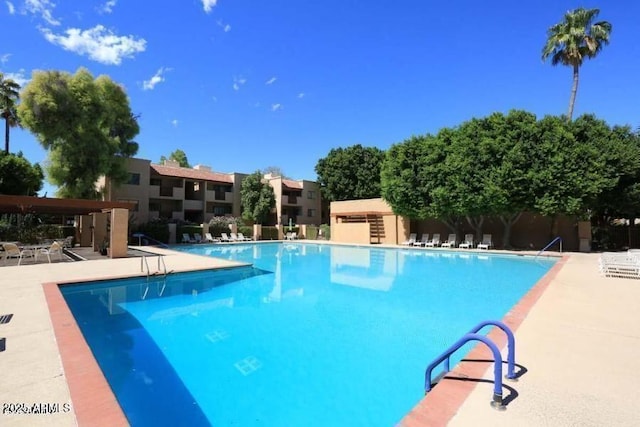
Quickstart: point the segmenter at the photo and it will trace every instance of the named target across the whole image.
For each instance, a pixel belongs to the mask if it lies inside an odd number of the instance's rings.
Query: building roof
[[[303,183],[301,182],[287,179],[283,179],[282,181],[283,185],[289,188],[300,189],[304,188],[303,187]]]
[[[179,167],[175,167],[156,164],[151,164],[150,166],[153,171],[159,175],[181,178],[229,183],[233,183],[232,175],[205,170],[201,170]]]
[[[115,208],[123,208],[131,210],[135,208],[135,203],[123,202],[109,202],[93,200],[79,199],[66,199],[8,195],[0,195],[0,213],[20,213],[24,214],[31,213],[56,214],[67,215],[84,215],[94,212],[98,212]]]

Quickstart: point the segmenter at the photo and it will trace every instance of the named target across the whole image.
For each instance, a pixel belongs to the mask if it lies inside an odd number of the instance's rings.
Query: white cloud
[[[228,24],[226,24],[223,29],[225,33],[226,32],[229,32],[231,30],[231,26]]]
[[[271,105],[271,111],[278,111],[283,109],[283,108],[282,104],[278,103]]]
[[[4,78],[6,79],[10,79],[17,83],[22,87],[23,87],[31,80],[25,76],[25,71],[24,69],[20,69],[17,73],[4,73]]]
[[[101,13],[108,14],[112,13],[113,9],[116,5],[117,4],[117,0],[109,0],[104,4],[98,7],[98,12]]]
[[[229,24],[225,24],[221,21],[223,20],[217,20],[216,23],[216,25],[222,28],[224,32],[228,32],[231,30],[231,26]]]
[[[60,21],[53,17],[53,9],[55,8],[55,4],[49,0],[25,0],[25,7],[26,11],[32,14],[40,15],[42,19],[52,26],[56,26],[60,25]]]
[[[83,31],[76,28],[71,28],[66,30],[64,35],[54,34],[48,29],[41,30],[48,41],[61,47],[66,50],[74,52],[81,55],[86,55],[92,60],[109,65],[119,65],[123,58],[131,58],[137,53],[145,51],[146,47],[146,40],[142,39],[137,39],[132,36],[118,36],[100,24],[93,28]]]
[[[143,90],[153,90],[156,85],[166,80],[163,76],[163,74],[171,70],[172,69],[168,68],[161,67],[156,73],[155,75],[154,75],[148,80],[143,81]]]
[[[270,85],[274,83],[277,79],[276,77],[273,77],[271,78],[265,82],[266,85]]]
[[[205,13],[210,13],[217,3],[217,0],[201,0],[202,2]]]
[[[171,121],[171,124],[175,127],[177,127],[179,123],[177,119],[175,119]]]
[[[8,62],[10,57],[13,54],[8,53],[6,54],[0,55],[0,63],[4,64]]]
[[[9,14],[11,15],[15,14],[15,8],[12,2],[7,1],[4,3],[6,3],[8,10]]]
[[[219,99],[215,96],[212,96],[212,98],[213,102],[217,102],[218,100]]]
[[[302,99],[305,95],[306,94],[302,92],[298,94],[297,97],[297,98]]]
[[[233,79],[233,88],[236,92],[237,91],[239,90],[241,86],[245,84],[247,80],[244,78],[240,76],[238,77],[234,76]]]

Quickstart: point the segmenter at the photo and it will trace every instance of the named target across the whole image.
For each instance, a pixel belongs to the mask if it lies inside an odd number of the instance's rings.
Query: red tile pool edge
[[[59,288],[60,283],[44,283],[43,288],[59,350],[71,397],[79,426],[129,426],[128,422],[107,381],[98,365],[62,295]],[[397,426],[404,427],[417,427],[446,425],[477,385],[477,381],[449,381],[444,379],[404,417]],[[563,266],[569,257],[563,256],[541,279],[501,320],[515,332],[531,309]],[[448,378],[481,379],[490,365],[485,364],[461,362],[447,376]],[[465,359],[491,359],[492,355],[485,346],[478,344],[471,351]],[[488,335],[501,350],[506,344],[506,339],[503,333],[494,329]]]
[[[408,427],[445,426],[457,412],[476,386],[481,383],[476,380],[482,378],[493,363],[460,362],[450,373],[401,420],[397,427]],[[564,255],[501,320],[515,333],[529,312],[567,261],[568,257]],[[487,347],[480,342],[464,358],[468,360],[493,360],[493,356]],[[506,335],[497,328],[493,328],[487,336],[502,350],[506,344]],[[486,402],[490,401],[490,390]]]
[[[107,381],[98,365],[60,291],[57,283],[44,283],[43,288],[50,313],[51,320],[77,420],[78,426],[129,426],[128,422]]]

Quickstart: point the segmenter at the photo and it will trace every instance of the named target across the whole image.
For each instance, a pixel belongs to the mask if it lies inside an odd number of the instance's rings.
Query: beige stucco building
[[[242,212],[241,199],[241,182],[249,174],[241,173],[222,173],[213,171],[209,166],[197,165],[192,168],[180,167],[177,162],[166,161],[162,164],[157,164],[145,159],[131,158],[126,161],[129,181],[118,186],[113,185],[108,179],[103,178],[97,183],[106,201],[125,201],[134,203],[138,206],[134,213],[134,221],[139,224],[144,223],[156,218],[162,218],[200,223],[207,222],[215,216],[229,216],[240,217]],[[290,219],[293,224],[320,224],[321,218],[320,192],[317,182],[304,180],[296,181],[268,175],[263,178],[273,187],[276,200],[276,206],[270,222],[288,224]]]

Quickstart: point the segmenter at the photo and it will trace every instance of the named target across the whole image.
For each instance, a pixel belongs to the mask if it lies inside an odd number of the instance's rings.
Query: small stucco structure
[[[380,198],[369,199],[331,202],[330,208],[331,216],[331,240],[336,242],[364,244],[397,244],[405,241],[409,231],[409,222],[407,218],[394,214],[390,206]]]

